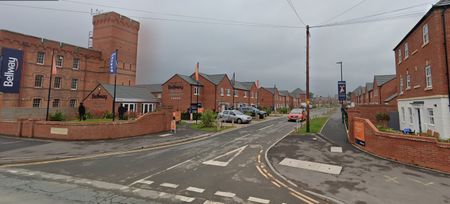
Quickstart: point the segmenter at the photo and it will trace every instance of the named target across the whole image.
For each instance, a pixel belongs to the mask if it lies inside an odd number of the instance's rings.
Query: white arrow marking
[[[225,167],[226,166],[242,152],[248,145],[246,145],[244,146],[226,153],[222,155],[220,155],[216,157],[211,160],[210,160],[203,162],[203,164],[210,165]],[[229,160],[225,162],[220,161],[216,161],[214,160],[230,155],[233,154],[235,155],[229,159]]]

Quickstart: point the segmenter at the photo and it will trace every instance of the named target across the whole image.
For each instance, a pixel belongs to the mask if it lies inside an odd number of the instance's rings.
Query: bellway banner
[[[346,93],[346,82],[344,81],[338,81],[338,91],[339,101],[345,101],[346,99],[347,94]]]
[[[21,77],[22,66],[23,62],[23,51],[19,50],[7,48],[2,48],[2,58],[0,70],[0,92],[9,93],[19,93]]]

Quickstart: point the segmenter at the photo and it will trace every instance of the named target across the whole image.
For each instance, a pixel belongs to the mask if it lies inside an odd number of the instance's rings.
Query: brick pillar
[[[348,131],[349,131],[348,135],[349,135],[348,142],[352,144],[355,144],[354,131],[354,125],[355,117],[360,117],[360,111],[355,109],[349,109],[348,112]]]

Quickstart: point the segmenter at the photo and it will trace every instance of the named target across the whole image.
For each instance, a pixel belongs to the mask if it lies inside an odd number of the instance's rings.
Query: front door
[[[421,124],[422,126],[421,122],[422,123],[421,119],[422,121],[421,117],[421,113],[420,108],[416,108],[417,115],[417,119],[418,123],[419,133],[422,133],[422,127]]]

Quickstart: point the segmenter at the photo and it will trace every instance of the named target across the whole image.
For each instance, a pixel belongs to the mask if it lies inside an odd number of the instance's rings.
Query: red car
[[[288,115],[288,121],[295,121],[299,120],[300,121],[304,121],[305,119],[305,115],[303,113],[305,112],[301,109],[293,109]]]

